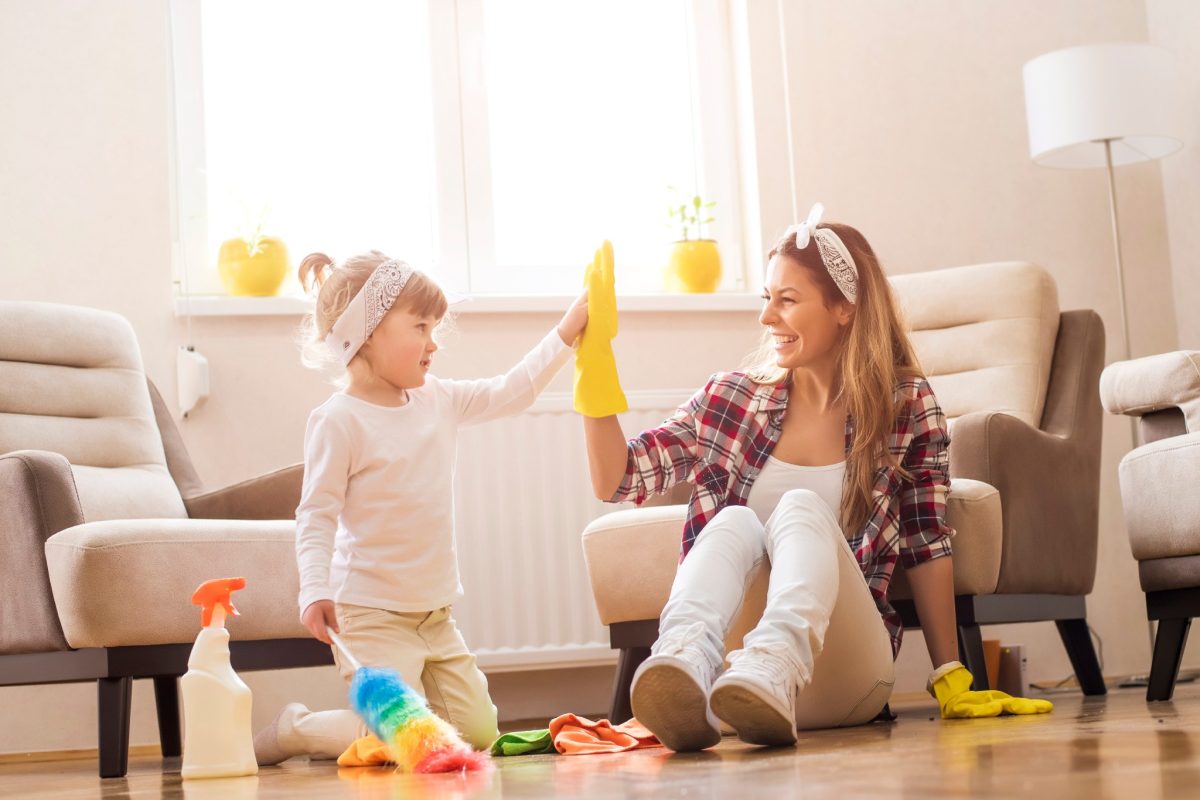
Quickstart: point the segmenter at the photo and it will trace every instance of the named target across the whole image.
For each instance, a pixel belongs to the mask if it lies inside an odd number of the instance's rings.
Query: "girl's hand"
[[[565,313],[557,328],[560,337],[566,345],[573,346],[577,338],[582,334],[588,323],[588,294],[586,289]]]
[[[341,633],[336,620],[334,604],[331,600],[320,600],[312,603],[302,612],[302,622],[316,639],[326,644],[332,644],[327,632],[330,628],[335,632]]]

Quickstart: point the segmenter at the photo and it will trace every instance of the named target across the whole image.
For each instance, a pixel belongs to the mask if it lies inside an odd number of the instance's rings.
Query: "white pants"
[[[701,624],[703,632],[696,640],[715,667],[722,662],[725,638],[745,596],[748,581],[764,558],[769,559],[770,569],[766,608],[758,625],[744,638],[744,647],[776,642],[785,642],[796,666],[799,690],[796,700],[796,720],[799,730],[863,724],[875,718],[889,698],[895,678],[891,642],[859,566],[830,507],[813,491],[794,490],[786,492],[764,527],[753,510],[739,506],[725,507],[707,524],[677,572],[668,601],[661,616],[659,643]]]
[[[395,669],[407,684],[425,696],[432,710],[455,727],[467,743],[478,749],[486,749],[497,737],[497,711],[489,696],[487,681],[462,638],[447,607],[430,612],[404,613],[337,603],[336,612],[342,640],[363,665]],[[321,758],[337,758],[353,741],[369,733],[357,714],[347,709],[313,712],[303,708],[280,722],[279,743],[287,752]],[[336,647],[332,648],[342,677],[349,683],[354,672]]]

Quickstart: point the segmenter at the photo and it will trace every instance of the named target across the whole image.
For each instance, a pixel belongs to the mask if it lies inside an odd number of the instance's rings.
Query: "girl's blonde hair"
[[[858,269],[856,301],[851,321],[841,330],[836,371],[835,401],[845,403],[854,425],[840,512],[842,526],[848,533],[857,534],[870,516],[875,473],[882,461],[900,467],[887,445],[899,409],[895,393],[898,381],[924,376],[892,290],[869,243],[859,231],[845,224],[823,223],[817,228],[829,228],[841,238]],[[806,270],[820,289],[827,309],[846,299],[823,264],[815,238],[802,250],[797,248],[794,233],[780,238],[767,257],[789,258]],[[747,359],[747,372],[754,382],[774,385],[790,380],[790,371],[775,364],[772,335],[766,330],[760,347]]]
[[[315,309],[302,323],[302,361],[307,367],[324,368],[340,363],[326,348],[325,339],[335,323],[378,266],[390,258],[385,254],[373,250],[368,253],[349,257],[339,267],[329,255],[318,252],[307,255],[301,262],[298,269],[299,280],[307,293],[315,294]],[[443,318],[448,308],[447,298],[438,284],[422,272],[414,270],[392,307],[422,317]]]

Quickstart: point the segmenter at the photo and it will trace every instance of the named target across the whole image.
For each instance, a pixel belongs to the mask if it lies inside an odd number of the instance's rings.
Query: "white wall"
[[[988,4],[934,0],[889,3],[845,0],[837,3],[791,2],[787,12],[801,205],[822,199],[832,215],[865,230],[889,270],[898,273],[992,260],[1028,259],[1045,265],[1058,280],[1062,308],[1096,307],[1110,330],[1110,357],[1118,323],[1103,172],[1054,171],[1035,167],[1027,157],[1020,69],[1025,60],[1048,50],[1088,42],[1146,38],[1146,12],[1141,2],[1066,0]],[[170,305],[165,19],[160,1],[112,0],[102,3],[0,1],[0,297],[85,304],[116,311],[131,319],[142,343],[147,371],[173,403],[173,358],[185,334]],[[181,427],[200,474],[214,487],[299,460],[304,419],[329,391],[319,377],[299,367],[292,339],[296,318],[198,319],[192,339],[212,364],[213,398]],[[711,371],[735,366],[758,337],[752,313],[624,315],[616,350],[628,389],[697,387]],[[1143,670],[1148,662],[1142,601],[1121,521],[1114,466],[1127,445],[1127,425],[1116,419],[1106,425],[1100,567],[1089,616],[1105,642],[1106,673]],[[1157,164],[1120,171],[1127,257],[1146,281],[1131,293],[1134,347],[1142,353],[1170,349],[1176,342],[1162,181]],[[94,690],[86,686],[0,689],[0,751],[93,746]],[[554,315],[464,315],[438,365],[447,376],[487,375],[512,362],[554,322]],[[607,698],[606,671],[592,669],[575,676],[574,694],[553,696],[527,675],[494,678],[497,702],[508,716],[601,710]],[[329,669],[250,675],[259,725],[286,699],[327,706],[341,701],[342,689]],[[763,128],[757,170],[767,240],[788,222],[785,161],[780,156],[779,108],[759,108]],[[762,81],[755,95],[766,103],[778,86],[773,3],[750,1],[754,67]],[[1035,678],[1060,678],[1070,670],[1051,624],[1003,630],[1003,638],[1028,644]],[[928,660],[918,633],[909,637],[900,660],[900,691],[922,686]],[[142,687],[135,698],[134,744],[155,741],[150,695]],[[55,718],[54,726],[21,722]],[[551,388],[568,388],[566,373]]]
[[[1173,277],[1173,287],[1180,348],[1200,349],[1200,229],[1196,222],[1200,219],[1200,4],[1186,0],[1146,0],[1150,42],[1171,51],[1178,60],[1186,84],[1186,106],[1185,147],[1179,152],[1162,160],[1161,164]]]

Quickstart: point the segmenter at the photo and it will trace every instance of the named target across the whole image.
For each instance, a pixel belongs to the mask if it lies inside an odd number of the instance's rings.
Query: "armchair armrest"
[[[1002,593],[1088,594],[1094,583],[1098,543],[1100,430],[1076,430],[1072,436],[1060,436],[1036,429],[1016,417],[1000,412],[973,412],[955,420],[950,453],[952,479],[969,478],[989,484],[999,490],[1003,521],[1001,568],[996,591]]]
[[[57,532],[82,523],[84,519],[70,464],[61,454],[43,451],[23,450],[0,455],[0,586],[4,586],[4,602],[0,604],[0,654],[43,652],[68,649],[59,620],[50,585],[44,549],[44,542]]]
[[[1100,379],[1100,393],[1103,406],[1108,413],[1142,416],[1169,408],[1179,408],[1183,415],[1188,433],[1200,433],[1200,351],[1176,351],[1157,355],[1115,363],[1104,369]]]
[[[603,624],[658,618],[668,598],[679,560],[679,553],[687,507],[682,504],[611,512],[593,520],[583,531],[582,540],[585,562],[600,619]]]
[[[224,488],[185,498],[184,503],[190,518],[197,519],[281,520],[294,518],[296,509],[299,503],[303,476],[303,464],[296,464]]]

